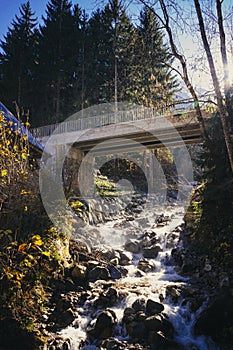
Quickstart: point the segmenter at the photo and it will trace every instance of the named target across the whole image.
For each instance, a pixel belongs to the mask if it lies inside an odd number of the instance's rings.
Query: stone
[[[59,322],[58,320],[59,326],[60,326],[64,328],[71,324],[75,319],[75,314],[71,308],[69,309],[68,309],[59,315]]]
[[[146,302],[144,298],[140,298],[136,300],[135,300],[133,304],[132,303],[132,307],[136,312],[140,311],[144,311],[146,307]]]
[[[155,258],[159,255],[157,254],[162,251],[162,248],[158,245],[154,245],[156,246],[148,247],[143,248],[143,254],[144,258]]]
[[[105,340],[101,343],[100,348],[100,349],[113,350],[121,350],[125,349],[125,347],[124,343],[117,339],[113,338],[110,338]]]
[[[150,315],[155,315],[161,313],[163,310],[164,312],[164,305],[160,303],[156,302],[151,299],[148,299],[146,305],[146,313]]]
[[[123,268],[114,266],[115,265],[109,265],[108,268],[108,270],[110,274],[111,279],[116,280],[121,278],[124,273]]]
[[[147,317],[144,321],[144,326],[145,324],[146,329],[151,330],[158,331],[162,330],[162,322],[161,317],[158,316],[158,315],[155,315]]]
[[[125,243],[125,247],[126,251],[128,251],[132,253],[136,254],[140,253],[141,249],[139,242],[135,240],[136,241],[130,240]]]
[[[133,321],[126,324],[126,330],[129,336],[130,336],[135,340],[143,339],[145,338],[145,334],[146,330],[145,326],[143,322],[142,322]]]
[[[146,273],[151,272],[155,270],[155,264],[154,266],[153,262],[150,262],[144,259],[140,259],[138,264],[137,267],[140,270]]]
[[[98,266],[89,271],[88,275],[88,279],[93,282],[93,281],[102,280],[107,280],[111,277],[108,269],[104,267]]]
[[[114,312],[115,311],[109,310],[111,309],[106,309],[106,310],[100,313],[97,318],[94,328],[94,334],[97,339],[106,339],[112,336],[113,330],[114,325],[116,320],[116,316]]]
[[[83,265],[79,264],[77,265],[73,268],[73,269],[71,274],[74,279],[79,280],[84,280],[86,278],[87,272],[87,268]]]
[[[132,258],[130,254],[130,253],[120,251],[119,254],[120,252],[120,260],[119,264],[123,266],[129,265],[131,262]]]

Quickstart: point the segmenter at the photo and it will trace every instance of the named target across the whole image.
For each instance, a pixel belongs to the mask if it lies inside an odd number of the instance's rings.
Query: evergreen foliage
[[[2,101],[11,108],[14,101],[20,106],[24,106],[25,109],[31,109],[33,104],[34,86],[34,74],[36,61],[37,32],[36,27],[37,21],[31,8],[29,0],[27,3],[22,5],[20,9],[20,16],[16,16],[11,25],[3,41],[1,41],[1,46],[2,52],[0,56],[0,93]]]
[[[29,109],[32,126],[44,125],[59,122],[63,120],[73,113],[86,107],[105,102],[114,102],[117,108],[117,101],[126,101],[157,108],[171,102],[174,93],[177,89],[177,83],[171,72],[172,59],[164,42],[162,32],[153,13],[146,8],[141,12],[139,27],[134,23],[127,14],[122,0],[110,0],[103,9],[96,10],[89,18],[79,5],[74,5],[68,0],[50,0],[47,5],[46,13],[43,18],[43,22],[38,29],[29,1],[20,8],[20,16],[13,21],[4,40],[1,44],[2,52],[0,58],[0,89],[3,102],[11,109],[12,100],[25,109]]]

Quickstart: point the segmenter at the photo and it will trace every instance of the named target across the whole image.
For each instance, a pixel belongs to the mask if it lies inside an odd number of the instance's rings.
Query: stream
[[[218,350],[212,341],[206,337],[193,335],[193,328],[196,317],[203,309],[208,299],[194,312],[190,311],[189,299],[184,297],[182,291],[192,289],[189,285],[189,278],[179,275],[177,267],[172,258],[173,249],[182,246],[180,235],[184,214],[184,208],[174,203],[163,208],[149,206],[140,213],[129,219],[118,218],[114,220],[98,224],[94,227],[98,233],[94,248],[101,250],[107,256],[112,255],[112,262],[116,267],[119,263],[119,255],[125,254],[126,261],[123,267],[125,272],[121,278],[113,281],[107,281],[98,280],[91,283],[91,290],[89,298],[81,305],[77,305],[77,316],[72,324],[61,331],[59,335],[70,340],[70,350],[76,350],[81,349],[85,350],[108,349],[165,349],[174,350],[178,349],[193,350]],[[161,346],[153,345],[157,338],[150,338],[149,344],[139,347],[131,345],[137,343],[143,344],[140,325],[149,324],[155,316],[145,315],[148,311],[150,303],[162,309],[157,312],[156,320],[161,319],[166,321],[169,329],[173,326],[172,335],[172,342],[162,343],[160,338]],[[95,326],[97,316],[106,309],[111,309],[115,319],[111,335],[112,343],[106,342],[106,346],[100,346],[100,341],[89,335]],[[102,292],[109,289],[116,291],[118,296],[114,302],[106,307],[103,303],[97,303]],[[146,324],[138,320],[140,316],[143,321],[147,316]],[[129,315],[133,317],[133,324],[130,320]],[[162,339],[162,332],[157,332]],[[90,228],[90,234],[94,228]],[[149,332],[150,336],[154,332]],[[121,347],[122,343],[126,347]]]

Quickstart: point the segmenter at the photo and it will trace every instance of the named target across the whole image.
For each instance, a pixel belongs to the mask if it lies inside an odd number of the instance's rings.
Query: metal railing
[[[34,136],[40,139],[41,138],[50,136],[52,133],[59,134],[89,129],[103,126],[111,124],[117,124],[127,122],[137,121],[142,120],[149,119],[157,117],[162,115],[150,109],[144,107],[135,109],[123,111],[119,111],[116,113],[112,113],[76,119],[54,124],[44,126],[35,128],[31,130]],[[194,118],[195,110],[191,110],[187,111],[183,110],[176,110],[170,113],[170,117],[178,116],[183,115],[192,115],[192,118]],[[169,117],[168,111],[165,117]]]

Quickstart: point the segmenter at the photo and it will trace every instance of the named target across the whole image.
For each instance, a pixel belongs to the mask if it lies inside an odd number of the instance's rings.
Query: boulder
[[[149,315],[155,315],[161,313],[163,310],[164,312],[164,308],[163,304],[156,302],[151,299],[148,299],[146,305],[146,313]]]
[[[100,348],[100,349],[113,350],[121,350],[125,349],[125,347],[124,343],[119,340],[115,338],[109,338],[111,339],[107,339],[103,341],[102,342]]]
[[[113,330],[114,325],[116,320],[116,316],[114,312],[115,311],[109,310],[111,309],[106,309],[106,310],[100,313],[97,318],[94,328],[94,336],[98,339],[106,339],[112,336]]]
[[[149,330],[160,331],[162,330],[162,321],[160,316],[159,318],[159,315],[148,316],[144,321],[145,328]]]
[[[133,341],[137,341],[141,339],[145,339],[145,337],[146,329],[144,323],[140,321],[133,321],[126,324],[126,330],[129,336],[135,340]]]
[[[143,250],[143,254],[144,258],[153,258],[155,259],[158,255],[158,253],[162,251],[162,249],[159,245],[155,245],[151,247],[144,247]]]
[[[140,298],[136,300],[135,300],[133,304],[132,303],[132,307],[136,312],[140,311],[144,311],[146,307],[146,302],[144,298]]]
[[[120,265],[124,266],[129,265],[132,259],[131,254],[129,253],[120,251],[119,254],[120,252]]]
[[[73,268],[72,273],[71,272],[73,278],[76,280],[84,280],[86,278],[87,272],[87,268],[83,265],[79,264],[77,265]]]
[[[88,276],[88,280],[89,280],[93,282],[99,280],[107,280],[111,277],[108,269],[107,268],[100,266],[96,266],[98,267],[95,267],[91,270],[89,271]]]
[[[140,259],[137,266],[138,269],[146,273],[151,272],[155,270],[155,264],[154,266],[153,262],[150,262],[144,259]]]
[[[140,253],[141,249],[140,244],[138,241],[134,240],[130,240],[125,243],[125,247],[126,251],[128,251],[132,253],[136,254]]]

